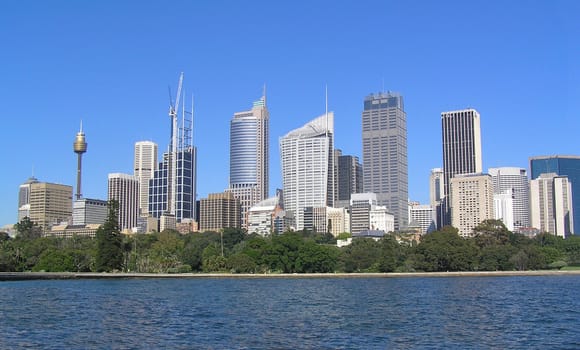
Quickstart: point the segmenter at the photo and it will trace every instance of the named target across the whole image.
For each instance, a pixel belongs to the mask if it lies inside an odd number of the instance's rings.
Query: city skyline
[[[364,96],[377,91],[398,91],[404,97],[408,123],[409,199],[429,203],[429,171],[442,166],[439,118],[442,111],[475,107],[482,115],[483,168],[510,166],[528,169],[528,157],[548,155],[576,155],[580,146],[573,133],[578,127],[579,66],[575,41],[579,32],[573,15],[580,5],[570,2],[524,4],[519,2],[458,3],[454,2],[409,4],[376,1],[364,7],[323,2],[311,4],[305,2],[257,6],[233,3],[225,8],[215,4],[191,4],[179,1],[180,13],[152,4],[133,5],[108,3],[52,5],[39,3],[32,7],[19,3],[8,4],[0,17],[1,32],[8,33],[0,89],[4,136],[0,144],[3,164],[9,164],[0,188],[0,226],[17,222],[18,187],[33,174],[39,181],[75,185],[77,158],[70,146],[81,119],[89,148],[83,156],[82,196],[88,198],[106,199],[108,173],[132,173],[134,143],[151,139],[164,151],[168,145],[167,86],[174,86],[179,72],[184,71],[191,89],[183,92],[187,99],[195,97],[194,145],[198,147],[198,200],[228,187],[228,125],[233,113],[260,94],[264,83],[268,86],[268,104],[270,112],[270,150],[278,149],[277,139],[297,125],[305,124],[312,115],[321,115],[325,107],[324,86],[328,84],[328,105],[335,113],[335,147],[362,159],[360,115]],[[282,186],[279,154],[271,152],[269,193]],[[240,20],[250,16],[264,19],[252,24]],[[257,51],[258,38],[268,45]],[[377,45],[386,38],[390,45]],[[476,11],[478,16],[465,16]]]

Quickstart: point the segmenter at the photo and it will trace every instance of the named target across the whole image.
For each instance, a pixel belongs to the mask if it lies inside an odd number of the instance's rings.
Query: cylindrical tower
[[[81,191],[81,184],[82,162],[82,154],[87,151],[87,144],[85,140],[85,135],[82,129],[82,122],[81,127],[79,132],[77,134],[73,146],[74,152],[77,153],[78,160],[77,163],[77,186],[76,199],[78,200],[82,198]]]

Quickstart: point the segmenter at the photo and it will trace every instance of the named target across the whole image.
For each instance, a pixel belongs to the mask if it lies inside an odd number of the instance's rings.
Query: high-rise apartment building
[[[139,181],[136,176],[122,173],[112,173],[108,175],[108,200],[115,200],[118,204],[118,208],[119,230],[130,230],[137,227],[137,221],[139,214]]]
[[[134,166],[134,175],[138,178],[140,190],[139,191],[139,207],[141,216],[147,216],[149,213],[149,183],[151,179],[153,179],[156,168],[157,170],[158,152],[158,147],[156,143],[149,141],[140,141],[135,143]]]
[[[362,113],[363,180],[363,186],[364,192],[371,192],[377,194],[378,205],[385,206],[395,215],[395,229],[399,230],[406,227],[408,223],[408,170],[407,147],[407,117],[404,110],[403,99],[401,95],[389,92],[369,95],[364,100],[364,109]]]
[[[19,222],[26,217],[30,217],[30,200],[31,184],[39,182],[37,181],[39,180],[32,176],[25,182],[19,186],[18,209],[18,222]]]
[[[336,185],[337,189],[336,194],[336,206],[341,207],[348,207],[351,194],[356,193],[362,193],[363,189],[363,183],[362,176],[363,170],[358,157],[350,155],[343,155],[340,150],[336,150],[335,164],[336,168],[335,174],[336,178]],[[344,203],[341,205],[337,203]]]
[[[450,179],[459,174],[470,174],[482,172],[482,157],[481,142],[480,115],[475,109],[465,109],[454,111],[445,112],[441,113],[442,133],[443,159],[443,167],[444,177],[443,182],[445,199],[442,204],[442,222],[437,224],[439,227],[451,224],[449,208]]]
[[[280,138],[280,148],[282,171],[282,178],[284,190],[284,208],[288,217],[293,219],[293,227],[297,230],[304,229],[304,209],[308,207],[320,207],[333,206],[335,189],[334,182],[335,178],[334,173],[334,116],[332,112],[328,112],[327,114],[320,116],[298,129],[292,131]]]
[[[522,168],[512,167],[502,167],[498,168],[489,168],[489,173],[492,178],[494,194],[499,195],[508,192],[512,200],[513,210],[512,214],[507,213],[502,214],[502,218],[513,217],[513,222],[503,222],[507,227],[517,231],[530,226],[530,207],[529,186],[527,174],[526,170]],[[504,210],[508,206],[502,205]]]
[[[218,231],[224,228],[240,228],[240,220],[241,210],[239,201],[231,192],[218,193],[209,194],[207,198],[200,200],[200,231]]]
[[[53,225],[71,221],[72,214],[72,200],[73,190],[72,186],[34,181],[29,183],[29,216],[30,220],[40,226],[44,233],[48,232]]]
[[[567,176],[559,176],[555,173],[541,173],[536,179],[530,180],[531,223],[533,227],[538,229],[543,232],[548,232],[558,236],[565,237],[573,233],[574,229],[573,213],[572,186]]]
[[[247,211],[255,204],[268,198],[269,184],[269,114],[266,104],[266,97],[264,96],[259,100],[254,102],[252,110],[235,113],[230,125],[230,168],[229,189],[240,202],[241,207],[242,227],[247,228]]]
[[[459,234],[464,237],[471,237],[473,233],[473,229],[483,221],[494,218],[493,187],[491,176],[487,174],[455,174],[450,181],[450,199],[451,225],[459,230]]]
[[[560,176],[566,176],[572,188],[573,223],[574,227],[580,228],[580,156],[553,155],[555,156],[539,156],[530,158],[530,171],[531,179],[537,179],[542,173],[554,173]]]

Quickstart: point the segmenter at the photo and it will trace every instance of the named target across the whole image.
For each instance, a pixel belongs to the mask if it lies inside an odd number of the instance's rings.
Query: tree
[[[509,242],[509,238],[510,232],[506,227],[501,220],[493,219],[489,219],[483,221],[473,229],[475,243],[481,248],[491,246],[503,245]]]
[[[417,270],[430,271],[468,271],[474,268],[477,255],[477,247],[473,244],[471,240],[464,239],[459,236],[457,229],[447,226],[438,231],[425,235],[415,249],[416,254],[422,255],[422,258],[414,258],[419,265],[415,267]]]
[[[106,222],[98,228],[96,233],[97,245],[97,251],[95,265],[96,272],[108,272],[118,270],[122,270],[124,257],[122,246],[122,240],[118,220],[118,214],[119,206],[118,202],[114,200],[110,200],[108,204],[108,214]]]
[[[18,233],[18,237],[24,239],[33,239],[41,237],[41,230],[39,226],[35,223],[31,221],[29,217],[24,217],[20,222],[14,225],[14,227]]]

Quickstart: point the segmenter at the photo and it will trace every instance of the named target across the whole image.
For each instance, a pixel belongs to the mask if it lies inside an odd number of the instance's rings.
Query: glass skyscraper
[[[178,223],[185,219],[195,219],[196,191],[196,161],[197,153],[195,147],[191,147],[177,152],[176,165],[176,190],[175,199],[176,207],[175,218]],[[163,160],[155,171],[153,177],[149,182],[149,214],[159,219],[163,214],[168,214],[168,196],[169,170],[171,163],[169,153],[163,154]]]
[[[364,192],[371,192],[377,194],[377,204],[386,207],[395,217],[395,231],[406,227],[408,223],[408,170],[407,147],[407,117],[404,110],[403,99],[399,94],[389,92],[387,93],[371,94],[364,99],[364,109],[362,115],[363,176],[363,186]]]
[[[537,179],[541,174],[554,173],[561,176],[567,176],[569,182],[572,188],[573,224],[577,231],[580,224],[580,156],[572,156],[557,155],[553,156],[546,156],[530,157],[530,172],[532,180]]]
[[[251,206],[268,198],[269,182],[269,113],[266,106],[266,97],[264,96],[259,100],[253,103],[253,108],[249,111],[235,113],[231,121],[230,134],[230,181],[229,190],[240,202],[241,207],[242,227],[247,228],[247,212]]]

